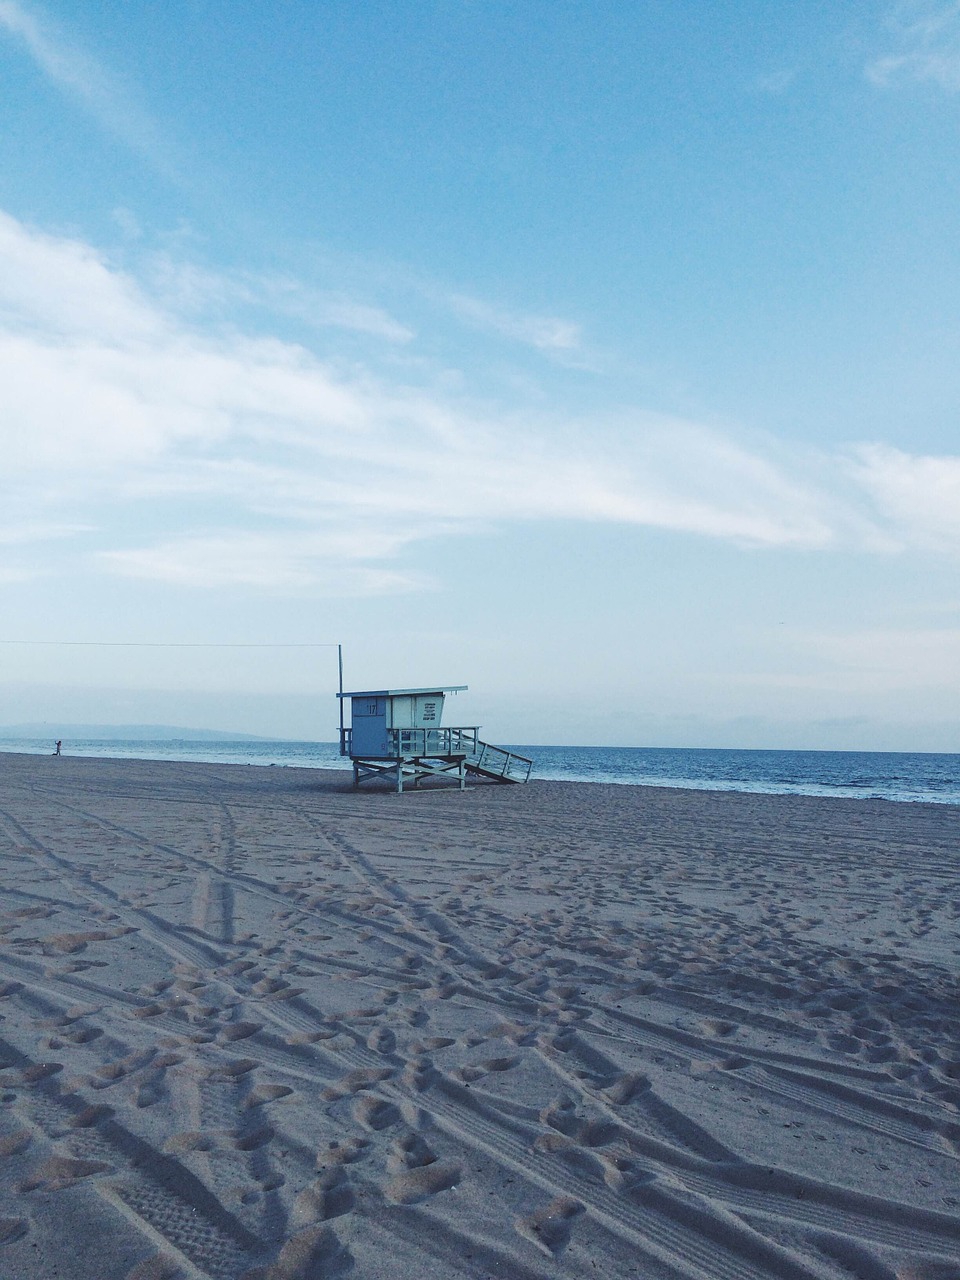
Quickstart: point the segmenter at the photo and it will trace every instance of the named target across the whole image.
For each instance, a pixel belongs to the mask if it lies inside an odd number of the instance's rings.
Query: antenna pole
[[[342,644],[338,644],[339,696],[339,718],[340,740],[340,754],[344,755],[344,713],[343,690],[343,665]]]

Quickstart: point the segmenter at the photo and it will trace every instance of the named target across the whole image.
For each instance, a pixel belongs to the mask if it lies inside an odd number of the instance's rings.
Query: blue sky
[[[99,5],[0,0],[0,640],[252,645],[342,642],[350,687],[468,682],[455,714],[503,741],[960,750],[960,237],[960,3],[602,3],[285,3],[197,0]],[[335,725],[335,649],[142,649],[0,644],[0,720],[159,722],[328,739]]]

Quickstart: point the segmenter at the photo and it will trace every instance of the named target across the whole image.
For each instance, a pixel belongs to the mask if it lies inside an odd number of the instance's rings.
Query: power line
[[[256,649],[305,649],[334,648],[338,647],[335,642],[271,643],[196,642],[127,642],[0,639],[0,645],[85,647],[181,648]]]

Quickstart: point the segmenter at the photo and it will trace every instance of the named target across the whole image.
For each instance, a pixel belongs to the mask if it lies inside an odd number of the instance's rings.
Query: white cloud
[[[938,545],[960,549],[960,459],[918,459],[868,446],[845,458],[788,452],[769,438],[742,443],[714,429],[639,411],[613,419],[576,422],[559,411],[532,416],[456,396],[443,376],[400,383],[358,363],[334,365],[303,344],[241,333],[234,320],[237,280],[201,272],[190,287],[219,301],[220,318],[196,318],[206,305],[172,287],[159,302],[142,282],[75,238],[51,236],[0,215],[0,422],[6,483],[36,524],[96,521],[107,548],[98,562],[106,572],[199,586],[231,583],[297,589],[392,591],[425,585],[398,562],[411,543],[510,520],[586,520],[646,525],[755,546]],[[177,530],[155,541],[126,527],[134,509],[147,526]],[[80,495],[63,507],[65,490],[80,485]],[[378,351],[385,333],[368,334]],[[174,277],[190,281],[189,263]]]
[[[169,144],[149,114],[140,107],[129,90],[105,67],[87,54],[19,0],[0,0],[0,29],[21,42],[35,63],[54,85],[81,103],[102,127],[149,160],[169,178],[177,178]]]
[[[21,39],[41,69],[59,84],[88,96],[97,93],[97,82],[101,77],[101,69],[77,51],[61,45],[30,10],[16,0],[0,0],[0,25],[13,35]]]
[[[595,352],[586,352],[581,326],[574,321],[559,316],[519,309],[473,296],[447,283],[415,271],[398,263],[378,263],[326,253],[319,246],[311,246],[311,260],[332,274],[349,279],[351,288],[386,292],[412,299],[442,314],[448,326],[450,317],[474,332],[498,337],[559,364],[577,368],[592,368],[596,361]],[[388,315],[386,336],[396,341],[410,340],[414,336],[407,326]],[[300,282],[289,278],[282,283],[294,288],[295,294],[311,295]],[[379,322],[372,333],[382,328]],[[399,324],[399,332],[392,332]]]
[[[751,87],[755,92],[777,96],[786,92],[797,80],[798,72],[797,68],[784,68],[757,77],[753,82]]]
[[[960,687],[960,628],[918,628],[890,629],[878,628],[835,632],[798,633],[791,637],[798,650],[819,663],[821,669],[804,677],[794,673],[782,679],[826,688],[834,675],[836,688],[848,692],[863,692],[887,695],[896,690]]]
[[[101,340],[129,344],[133,339],[156,339],[167,326],[163,317],[144,298],[138,286],[128,277],[110,266],[94,249],[76,238],[50,235],[24,226],[0,210],[0,321],[13,332],[35,334],[43,341],[70,338],[79,341]]]
[[[475,298],[460,294],[450,294],[447,299],[449,306],[459,317],[475,327],[493,332],[548,354],[565,354],[578,350],[581,342],[580,326],[556,317],[520,314],[511,312]]]
[[[312,329],[342,329],[400,344],[409,343],[415,333],[380,307],[363,302],[339,292],[310,287],[289,275],[247,272],[215,272],[174,258],[168,253],[153,257],[148,264],[149,282],[159,301],[164,305],[198,317],[229,313],[237,307],[264,308],[276,315],[287,315],[302,321]]]
[[[414,332],[382,309],[336,293],[307,288],[302,283],[291,277],[262,275],[251,279],[264,303],[283,313],[297,317],[317,328],[331,327],[349,330],[398,343],[408,343],[415,337]]]
[[[60,522],[45,522],[26,521],[16,524],[9,522],[0,526],[0,546],[17,546],[62,539],[74,536],[79,533],[90,532],[91,525],[84,524],[71,524]]]
[[[949,92],[960,92],[960,4],[953,0],[949,4],[938,0],[906,0],[893,8],[887,23],[895,49],[872,60],[865,69],[866,76],[875,85],[882,88],[891,88],[906,82],[930,82]]]
[[[854,471],[858,483],[872,500],[890,536],[904,545],[914,545],[945,551],[960,552],[960,456],[915,456],[886,445],[863,445],[855,452]]]
[[[140,240],[143,235],[143,229],[139,220],[133,212],[124,206],[118,206],[111,211],[111,218],[127,240],[134,241]]]
[[[40,521],[30,518],[17,521],[8,512],[4,521],[0,526],[0,585],[26,582],[43,576],[43,551],[46,543],[60,542],[90,530],[90,525],[59,522],[54,520]]]
[[[877,59],[867,67],[867,79],[877,86],[883,88],[891,87],[905,80],[931,82],[950,92],[957,92],[960,88],[960,52],[950,53],[915,52],[910,54],[888,55]]]
[[[324,594],[345,596],[390,594],[430,587],[428,580],[399,570],[363,563],[393,554],[401,540],[376,534],[298,533],[253,534],[235,531],[214,536],[178,537],[144,548],[105,552],[100,558],[111,572],[124,576],[189,587],[241,586],[283,592],[322,588]]]

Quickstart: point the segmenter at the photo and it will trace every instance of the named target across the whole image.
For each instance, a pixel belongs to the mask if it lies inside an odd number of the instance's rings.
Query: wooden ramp
[[[523,783],[529,780],[532,767],[532,760],[507,750],[478,740],[475,744],[475,750],[464,758],[464,767],[468,772],[493,781],[504,783]]]

